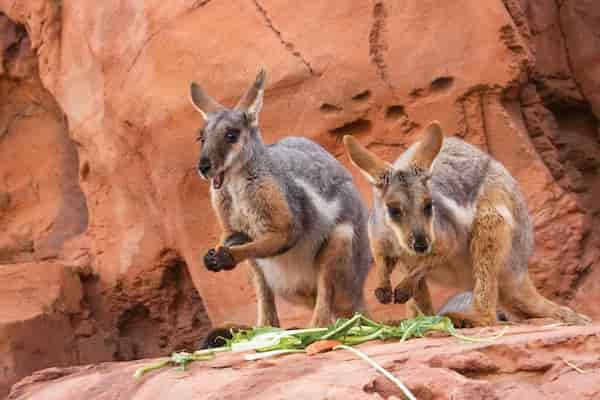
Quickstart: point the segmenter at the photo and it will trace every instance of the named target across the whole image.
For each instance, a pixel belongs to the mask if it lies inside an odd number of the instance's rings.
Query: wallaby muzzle
[[[421,234],[415,234],[417,235],[413,235],[413,242],[412,247],[415,252],[420,254],[424,254],[428,252],[430,247],[427,239],[425,235]]]

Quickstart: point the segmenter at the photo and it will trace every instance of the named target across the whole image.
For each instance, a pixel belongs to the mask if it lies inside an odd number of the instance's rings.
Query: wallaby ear
[[[258,115],[262,107],[264,89],[264,85],[266,80],[266,71],[262,68],[260,68],[255,80],[253,84],[239,101],[234,109],[243,110],[253,121],[258,122]]]
[[[350,159],[350,160],[373,185],[380,186],[385,186],[388,182],[392,169],[392,165],[389,163],[379,158],[360,144],[352,135],[345,135],[343,138],[344,145]]]
[[[212,113],[224,108],[224,107],[207,95],[203,89],[196,83],[192,82],[190,86],[190,100],[195,109],[199,112],[205,121],[208,119],[208,114]]]
[[[411,164],[426,171],[429,171],[433,162],[439,153],[443,143],[443,133],[439,121],[432,121],[425,130],[425,134],[423,138],[420,142],[411,160]]]

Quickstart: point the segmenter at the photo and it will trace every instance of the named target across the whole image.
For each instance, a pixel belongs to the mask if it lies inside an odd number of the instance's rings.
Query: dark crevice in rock
[[[369,90],[365,90],[357,94],[352,97],[352,100],[357,101],[364,101],[368,100],[371,96],[371,91]]]
[[[407,117],[406,110],[405,112],[405,107],[402,105],[392,105],[388,107],[387,108],[385,114],[385,120],[388,121],[394,121]]]
[[[348,135],[358,135],[370,131],[372,124],[369,120],[362,118],[358,118],[339,127],[330,130],[329,132],[334,135],[339,136]]]
[[[444,77],[439,77],[432,81],[430,85],[430,90],[433,91],[441,91],[449,89],[453,84],[455,78],[447,76],[442,76]]]
[[[369,53],[371,62],[375,65],[378,77],[388,88],[393,89],[393,85],[392,85],[388,75],[388,69],[386,64],[384,55],[388,48],[385,38],[387,12],[383,0],[376,0],[374,3],[372,15],[373,21],[369,35]]]
[[[323,103],[320,107],[320,111],[326,114],[337,113],[343,110],[342,109],[342,108],[333,104],[327,103]]]

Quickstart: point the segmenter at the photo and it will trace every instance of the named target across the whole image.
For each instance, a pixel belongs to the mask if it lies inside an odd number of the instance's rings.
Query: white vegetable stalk
[[[410,390],[399,380],[396,377],[386,370],[364,353],[356,349],[349,346],[343,345],[338,345],[333,349],[343,349],[349,351],[353,353],[368,363],[374,368],[395,384],[404,394],[409,400],[417,400]]]

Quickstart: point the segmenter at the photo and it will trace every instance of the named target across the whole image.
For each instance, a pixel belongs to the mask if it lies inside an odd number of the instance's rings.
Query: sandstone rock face
[[[491,343],[465,345],[454,338],[418,339],[402,343],[371,343],[358,347],[403,382],[418,399],[439,400],[464,399],[565,399],[596,399],[600,394],[600,363],[596,355],[600,348],[600,325],[559,329],[548,327],[511,327],[503,337]],[[303,354],[251,362],[244,361],[240,355],[222,355],[211,361],[192,364],[186,372],[170,369],[152,372],[137,382],[132,376],[135,370],[151,360],[121,363],[105,363],[94,366],[62,369],[54,368],[41,371],[15,385],[8,400],[46,400],[80,398],[99,400],[122,398],[134,400],[148,400],[169,398],[186,399],[399,399],[404,398],[400,390],[366,363],[348,352],[336,351],[310,357]]]
[[[0,270],[0,279],[3,295],[0,301],[0,369],[3,373],[0,377],[0,384],[5,388],[16,380],[43,366],[70,365],[77,362],[76,347],[74,346],[76,325],[83,322],[82,305],[83,291],[80,279],[75,272],[55,263],[40,263],[38,264],[18,264],[3,266]]]
[[[600,318],[600,172],[600,135],[597,122],[600,115],[600,6],[594,0],[392,1],[387,0],[310,2],[299,8],[294,2],[265,0],[219,2],[214,0],[114,1],[0,0],[0,271],[24,269],[0,290],[0,299],[17,299],[20,294],[11,287],[26,287],[32,270],[44,272],[50,261],[79,280],[80,300],[75,315],[86,314],[81,323],[62,324],[64,345],[80,349],[71,356],[48,352],[44,363],[29,361],[14,367],[15,349],[0,357],[0,361],[11,366],[0,382],[0,395],[16,379],[41,367],[149,357],[192,345],[212,322],[254,322],[254,294],[244,265],[231,272],[213,274],[205,270],[200,258],[217,240],[218,230],[208,197],[208,185],[196,175],[196,132],[202,123],[187,101],[188,82],[195,80],[223,104],[233,105],[262,64],[270,71],[261,122],[267,143],[293,133],[315,139],[347,165],[340,138],[351,133],[371,149],[390,161],[418,137],[421,128],[431,119],[440,119],[448,135],[456,135],[484,149],[506,165],[522,185],[535,223],[537,248],[530,271],[543,294]],[[398,319],[404,307],[375,305],[371,280],[366,290],[369,308],[378,318]],[[310,313],[283,303],[278,305],[285,325],[305,324]],[[433,288],[436,305],[454,293],[452,288]],[[355,180],[368,200],[371,191],[354,169]],[[19,350],[20,358],[38,351],[33,343]],[[57,310],[39,312],[59,319],[68,312]],[[48,298],[45,285],[38,285],[39,298]]]

